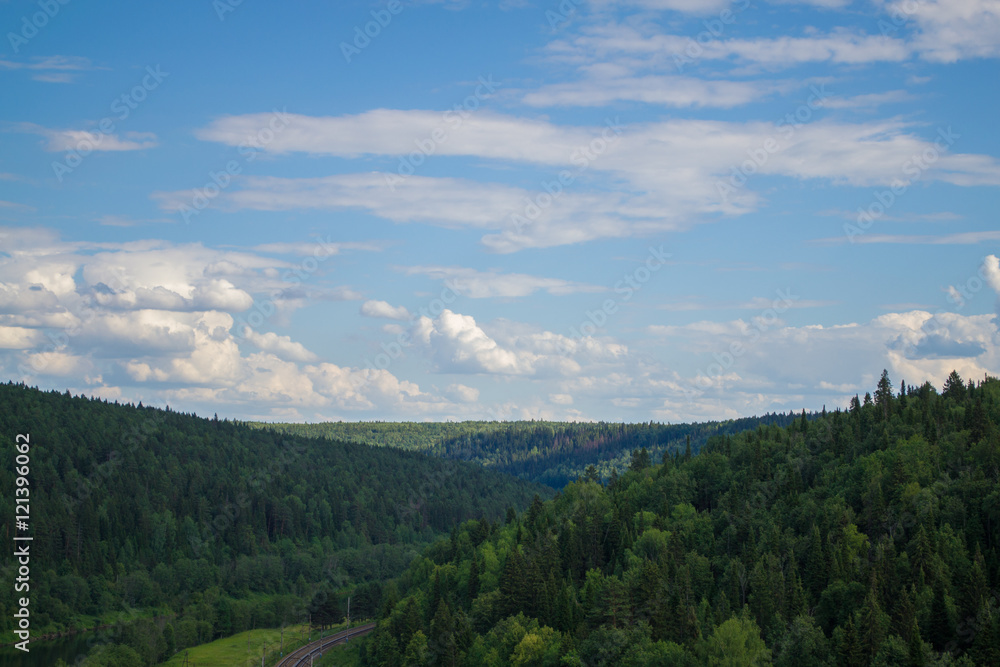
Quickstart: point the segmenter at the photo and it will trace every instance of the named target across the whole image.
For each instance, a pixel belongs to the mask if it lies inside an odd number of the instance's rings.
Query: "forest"
[[[584,422],[572,423],[538,421],[421,423],[411,422],[328,422],[316,424],[272,424],[254,423],[254,427],[275,429],[281,432],[314,437],[323,437],[426,452],[445,458],[468,461],[558,489],[579,477],[592,465],[603,480],[628,468],[633,452],[645,448],[652,457],[660,457],[666,450],[683,452],[688,448],[695,453],[713,435],[732,434],[766,425],[786,426],[799,418],[794,414],[770,413],[762,416],[723,421],[685,424]]]
[[[526,507],[536,493],[549,498],[552,490],[470,464],[354,443],[312,439],[253,428],[229,421],[38,390],[11,383],[0,384],[0,431],[13,448],[15,434],[30,434],[32,567],[30,587],[33,636],[79,628],[115,625],[115,640],[137,665],[154,665],[180,649],[256,627],[275,627],[312,618],[318,625],[340,620],[339,599],[352,592],[356,617],[375,614],[383,581],[400,574],[421,549],[462,521],[502,519],[509,507]],[[0,588],[0,632],[5,643],[13,642],[14,586]],[[9,539],[14,533],[14,492],[0,496],[3,533]],[[14,489],[14,464],[0,466],[0,489]],[[5,549],[2,561],[5,581],[14,581],[13,550]]]
[[[368,665],[713,665],[739,666],[1000,665],[1000,380],[965,381],[953,372],[939,393],[932,385],[894,387],[885,371],[873,394],[852,398],[850,405],[784,426],[762,425],[748,432],[711,436],[698,453],[669,451],[655,464],[647,449],[636,452],[629,470],[604,482],[592,467],[549,501],[537,496],[525,512],[509,511],[501,525],[466,521],[428,548],[395,582],[383,588],[379,625],[363,647]]]

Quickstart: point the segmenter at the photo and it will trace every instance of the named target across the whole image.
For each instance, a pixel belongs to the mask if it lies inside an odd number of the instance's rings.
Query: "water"
[[[59,639],[48,641],[31,641],[28,646],[30,650],[26,653],[17,649],[12,646],[0,647],[0,667],[51,667],[59,659],[66,661],[69,665],[73,665],[78,656],[83,656],[99,641],[102,635],[93,633],[82,633]]]

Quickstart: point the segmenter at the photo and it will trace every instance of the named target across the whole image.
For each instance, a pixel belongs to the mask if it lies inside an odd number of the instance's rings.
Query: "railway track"
[[[375,623],[368,623],[320,639],[310,643],[294,651],[277,663],[276,667],[309,667],[311,663],[310,657],[317,657],[330,647],[344,642],[349,638],[353,638],[365,635],[372,631],[375,627]]]

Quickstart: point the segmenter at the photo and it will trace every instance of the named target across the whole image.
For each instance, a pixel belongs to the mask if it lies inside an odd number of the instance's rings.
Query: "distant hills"
[[[251,426],[304,436],[328,438],[425,452],[446,458],[472,462],[529,480],[559,488],[584,475],[590,465],[599,478],[607,479],[628,469],[634,452],[645,448],[653,460],[660,461],[664,453],[683,454],[689,446],[694,453],[713,435],[729,435],[770,425],[787,426],[803,416],[794,414],[769,413],[763,416],[721,421],[685,424],[638,423],[575,423],[536,421],[497,422],[477,421],[438,423],[406,422],[326,422],[314,424],[255,423]]]

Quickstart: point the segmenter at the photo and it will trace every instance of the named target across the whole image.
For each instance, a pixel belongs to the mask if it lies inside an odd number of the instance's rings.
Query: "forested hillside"
[[[552,501],[536,500],[527,512],[508,514],[505,524],[492,529],[471,521],[427,550],[385,594],[379,627],[365,645],[367,665],[719,665],[736,666],[999,665],[1000,653],[1000,383],[995,379],[965,384],[954,372],[940,394],[929,384],[894,391],[885,373],[873,397],[855,398],[849,407],[785,427],[763,426],[748,432],[711,438],[697,456],[668,454],[658,466],[637,455],[632,470],[603,486],[594,475],[571,483]]]
[[[695,452],[713,435],[732,434],[764,425],[786,426],[799,418],[794,414],[771,413],[763,416],[715,422],[670,425],[651,422],[635,424],[611,423],[570,423],[541,421],[426,423],[404,422],[330,422],[315,424],[253,424],[257,426],[294,434],[354,441],[428,452],[441,457],[473,462],[526,479],[558,488],[581,476],[590,465],[603,480],[628,469],[633,452],[645,448],[650,455],[658,459],[666,451],[682,453],[688,448]]]
[[[336,592],[369,583],[355,601],[356,616],[373,613],[379,598],[379,582],[399,574],[420,548],[461,520],[502,518],[509,506],[526,507],[534,494],[549,490],[463,462],[445,461],[417,453],[287,435],[220,420],[41,391],[14,384],[0,384],[0,430],[10,457],[0,469],[0,520],[7,538],[15,533],[13,445],[17,434],[30,434],[31,627],[33,636],[125,616],[132,622],[124,635],[148,665],[176,649],[255,627],[270,627],[303,620],[313,599],[313,620],[339,620]],[[6,585],[0,594],[0,628],[6,641],[12,641],[14,588]],[[1,561],[8,581],[13,581],[13,551],[5,548]],[[140,619],[160,615],[159,624]]]

